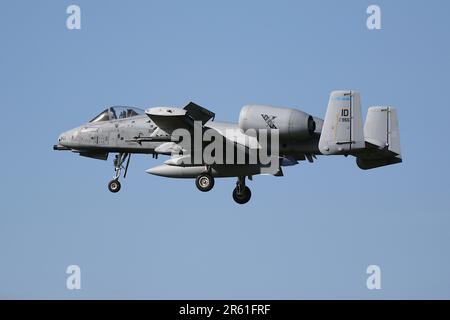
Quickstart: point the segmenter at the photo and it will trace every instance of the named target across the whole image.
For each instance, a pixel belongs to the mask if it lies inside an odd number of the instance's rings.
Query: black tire
[[[214,186],[214,179],[211,175],[207,174],[200,174],[196,179],[196,185],[199,190],[203,192],[207,192],[211,190]]]
[[[115,179],[113,180],[111,180],[108,185],[108,188],[110,192],[115,193],[119,192],[121,188],[121,185],[119,181]]]
[[[238,193],[236,187],[233,191],[233,193],[232,195],[235,202],[239,204],[244,204],[248,202],[251,198],[251,190],[246,186],[244,189],[242,194],[240,196]]]

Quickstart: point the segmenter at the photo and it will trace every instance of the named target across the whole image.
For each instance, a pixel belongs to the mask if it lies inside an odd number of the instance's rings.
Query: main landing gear
[[[245,176],[240,176],[237,181],[236,186],[232,194],[234,201],[240,204],[245,204],[250,200],[251,196],[251,190],[245,184]],[[211,190],[214,186],[214,177],[208,171],[197,176],[196,181],[196,186],[199,190],[203,192],[207,192]]]
[[[110,192],[115,193],[119,192],[121,188],[121,183],[120,185],[119,179],[121,174],[121,170],[123,169],[125,170],[124,175],[124,179],[126,176],[131,156],[129,153],[120,153],[115,156],[114,163],[115,172],[113,178],[108,184],[108,188]],[[126,165],[124,168],[123,164],[124,164],[126,160]]]
[[[250,200],[251,196],[251,190],[245,184],[245,176],[241,176],[243,177],[238,177],[238,181],[237,181],[235,189],[233,191],[232,195],[235,202],[239,204],[244,204],[248,202]]]
[[[196,185],[199,190],[203,192],[207,192],[211,190],[214,186],[214,178],[208,173],[204,173],[197,176],[196,181]]]

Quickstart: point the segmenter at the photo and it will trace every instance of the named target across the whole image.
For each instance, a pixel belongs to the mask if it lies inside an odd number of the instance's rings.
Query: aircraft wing
[[[216,134],[222,136],[227,144],[231,143],[240,147],[250,148],[255,149],[260,147],[255,137],[251,137],[246,135],[239,129],[238,125],[230,123],[217,123],[209,121],[215,117],[214,113],[192,102],[191,102],[181,110],[181,108],[167,107],[158,107],[147,109],[145,112],[153,122],[157,125],[159,129],[170,135],[177,129],[184,129],[189,130],[192,134],[194,131],[194,122],[199,121],[201,124],[203,133],[207,130],[214,130]],[[161,135],[161,133],[157,130],[154,135]]]
[[[182,109],[173,107],[162,107],[148,108],[145,112],[150,119],[162,130],[169,134],[171,134],[174,130],[182,128],[189,130],[193,128],[195,121],[200,121],[203,125],[209,120],[214,118],[215,114],[212,112],[192,102],[191,102]]]

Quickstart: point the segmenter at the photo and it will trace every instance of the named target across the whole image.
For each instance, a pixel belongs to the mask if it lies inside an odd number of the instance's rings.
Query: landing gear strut
[[[238,203],[239,204],[244,204],[248,202],[250,200],[251,196],[251,190],[245,184],[245,176],[241,177],[238,177],[238,180],[236,184],[236,188],[234,189],[232,194],[234,201]]]
[[[125,170],[124,175],[124,179],[126,176],[131,156],[129,153],[120,153],[118,154],[117,154],[114,160],[114,164],[115,172],[113,178],[108,184],[108,188],[110,192],[115,193],[119,192],[121,188],[121,183],[120,185],[119,179],[121,174],[121,170],[123,169]],[[126,160],[127,162],[125,167],[123,167],[123,164]]]

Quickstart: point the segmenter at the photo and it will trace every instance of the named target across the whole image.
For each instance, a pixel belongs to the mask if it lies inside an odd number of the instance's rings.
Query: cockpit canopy
[[[144,114],[144,111],[140,109],[132,107],[119,106],[115,106],[106,109],[103,111],[93,119],[90,122],[90,123],[120,119],[130,118],[135,116]]]

